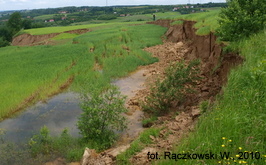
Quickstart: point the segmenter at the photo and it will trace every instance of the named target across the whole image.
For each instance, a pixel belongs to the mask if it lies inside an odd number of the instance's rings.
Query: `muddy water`
[[[20,114],[12,118],[7,119],[1,122],[0,123],[0,129],[5,131],[4,139],[16,143],[21,142],[25,142],[31,137],[39,131],[44,125],[48,127],[52,136],[60,135],[63,129],[67,128],[72,136],[77,137],[79,136],[78,130],[76,126],[77,121],[79,116],[82,112],[79,106],[79,95],[75,93],[71,92],[65,92],[51,98],[45,103],[40,102],[33,106],[27,109]],[[113,81],[113,84],[118,86],[122,94],[127,96],[129,98],[135,95],[136,91],[143,88],[142,84],[144,83],[145,79],[143,75],[144,70],[140,70],[133,73],[127,77]],[[142,112],[137,109],[131,116],[126,115],[129,121],[129,125],[128,129],[125,134],[129,137],[135,136],[138,132],[142,130],[141,120]]]
[[[28,139],[39,131],[41,127],[45,125],[49,128],[51,135],[60,135],[60,134],[64,128],[68,128],[70,134],[74,136],[78,136],[78,130],[76,127],[77,117],[81,114],[82,110],[79,107],[78,94],[70,92],[62,93],[52,98],[45,103],[40,102],[33,106],[27,109],[20,114],[15,117],[5,120],[0,123],[0,129],[2,129],[6,132],[4,138],[10,141],[15,142],[23,142]]]
[[[145,71],[144,69],[131,73],[128,77],[117,80],[112,83],[117,86],[118,86],[121,92],[121,94],[127,96],[126,102],[135,95],[137,91],[144,88],[144,83],[146,79],[146,77],[142,75]],[[128,120],[128,130],[125,132],[120,140],[118,145],[123,144],[125,144],[129,142],[135,137],[139,134],[139,132],[143,130],[142,123],[141,123],[143,116],[143,112],[139,110],[133,110],[132,112],[131,110],[131,115],[126,115],[126,116]]]

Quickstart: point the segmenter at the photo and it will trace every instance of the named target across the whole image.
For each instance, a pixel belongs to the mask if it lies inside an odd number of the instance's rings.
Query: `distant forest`
[[[107,20],[114,19],[120,16],[130,15],[145,14],[150,14],[158,12],[164,12],[173,11],[174,8],[178,8],[175,12],[179,12],[182,14],[188,14],[192,12],[196,12],[203,8],[220,7],[225,7],[227,3],[209,3],[205,4],[196,4],[174,5],[165,5],[151,6],[147,5],[143,6],[144,5],[136,6],[124,6],[92,7],[88,6],[78,7],[66,7],[58,8],[36,9],[30,10],[12,11],[8,11],[0,12],[0,25],[2,25],[9,19],[11,14],[15,12],[20,12],[23,19],[27,19],[35,23],[34,28],[46,26],[55,26],[54,22],[58,21],[56,25],[66,25],[70,24],[74,22],[80,22],[100,19],[101,20]],[[44,22],[49,22],[45,25]],[[190,7],[193,6],[193,8]]]

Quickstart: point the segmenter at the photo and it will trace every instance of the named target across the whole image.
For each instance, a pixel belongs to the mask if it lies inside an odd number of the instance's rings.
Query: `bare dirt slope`
[[[12,44],[12,45],[17,46],[25,46],[42,45],[46,45],[50,43],[50,39],[62,33],[52,33],[50,34],[39,35],[23,34],[18,36],[13,39]],[[82,34],[90,31],[92,30],[86,29],[76,29],[78,30],[74,30],[62,32],[63,33],[80,34]]]
[[[172,61],[173,59],[168,57],[176,53],[175,57],[190,61],[194,59],[201,59],[201,64],[200,68],[201,72],[198,76],[202,78],[200,79],[195,87],[196,92],[186,96],[186,101],[182,104],[172,108],[173,112],[178,112],[180,115],[174,115],[177,113],[171,113],[167,115],[160,117],[156,124],[152,127],[158,127],[162,128],[159,138],[151,137],[154,143],[132,157],[130,160],[133,164],[150,164],[151,162],[147,158],[147,153],[149,152],[153,153],[163,151],[170,151],[174,145],[178,144],[179,140],[192,130],[197,120],[198,116],[200,116],[199,103],[207,100],[209,103],[215,101],[215,96],[221,92],[222,86],[226,84],[228,74],[231,68],[236,65],[241,63],[244,60],[239,56],[235,54],[223,54],[222,50],[222,46],[216,43],[216,38],[212,33],[206,36],[197,36],[195,33],[196,29],[192,28],[195,22],[188,21],[181,25],[169,26],[169,21],[163,22],[162,20],[152,23],[164,26],[168,26],[169,28],[166,34],[168,42],[174,43],[182,41],[186,44],[179,48],[172,46],[168,49],[164,46],[167,42],[163,45],[160,45],[145,49],[157,57],[164,60],[168,58]],[[160,69],[165,68],[170,63],[165,62],[165,66]],[[140,98],[141,99],[145,98],[145,94]],[[161,70],[158,74],[163,73]],[[157,72],[158,68],[154,70]]]

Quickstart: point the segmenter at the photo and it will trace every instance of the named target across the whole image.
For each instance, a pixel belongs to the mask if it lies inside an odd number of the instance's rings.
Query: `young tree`
[[[125,97],[121,95],[117,88],[112,87],[107,90],[103,92],[93,92],[88,95],[83,95],[83,101],[81,105],[83,112],[81,115],[77,124],[81,134],[85,140],[91,140],[101,145],[101,147],[109,147],[115,139],[115,131],[121,131],[126,128],[125,117],[121,114],[127,111],[124,105]]]
[[[27,29],[31,29],[32,27],[32,21],[29,19],[24,19],[22,22],[22,28]]]
[[[11,30],[12,34],[13,35],[14,35],[21,30],[22,26],[22,18],[20,13],[18,12],[14,12],[10,17],[7,23],[7,27]]]
[[[238,40],[243,37],[247,37],[252,34],[257,32],[265,28],[266,18],[266,0],[228,0],[227,3],[228,3],[228,7],[221,10],[219,21],[220,27],[217,31],[222,40],[227,41],[234,41]]]
[[[10,42],[12,41],[12,35],[9,29],[5,26],[0,26],[0,38],[1,36],[3,40]]]

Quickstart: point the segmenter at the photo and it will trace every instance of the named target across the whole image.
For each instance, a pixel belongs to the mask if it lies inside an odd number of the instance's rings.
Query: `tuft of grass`
[[[143,127],[151,127],[153,124],[157,119],[157,117],[155,116],[153,116],[149,118],[143,120],[142,123]]]
[[[179,20],[172,22],[171,25],[182,25],[184,22],[185,21]]]
[[[124,152],[118,155],[116,159],[117,159],[117,164],[130,164],[129,159],[135,154],[145,148],[145,146],[152,143],[150,136],[158,137],[161,129],[159,128],[151,128],[144,130],[139,136],[139,137],[133,141],[130,145],[130,148],[128,149]]]

